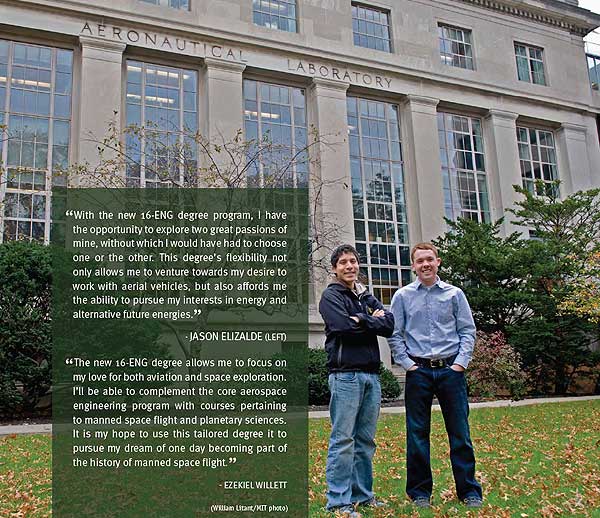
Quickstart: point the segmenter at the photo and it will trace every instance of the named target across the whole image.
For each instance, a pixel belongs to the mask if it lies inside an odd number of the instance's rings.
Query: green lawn
[[[468,512],[456,499],[449,460],[449,450],[441,413],[434,411],[432,430],[432,467],[434,478],[434,506],[431,510],[415,511],[405,498],[405,418],[399,415],[383,415],[379,421],[377,439],[378,448],[374,463],[375,480],[374,488],[378,496],[388,501],[391,507],[384,511],[362,512],[365,517],[390,517],[410,516],[433,517],[471,516],[501,518],[600,517],[600,400],[570,403],[548,404],[510,408],[488,408],[473,410],[470,417],[472,436],[476,452],[478,477],[484,489],[485,506],[482,510]],[[310,435],[310,518],[323,518],[331,516],[322,509],[325,503],[325,462],[329,429],[328,419],[311,420]]]
[[[0,518],[27,518],[32,517],[39,518],[51,516],[51,437],[47,435],[26,435],[18,436],[0,436]]]
[[[385,415],[380,419],[377,439],[378,449],[375,459],[375,488],[378,495],[390,503],[389,509],[364,513],[365,518],[414,516],[431,517],[474,516],[500,518],[600,517],[600,400],[558,404],[548,404],[514,408],[480,409],[471,412],[472,433],[478,462],[478,476],[483,485],[486,502],[484,508],[477,512],[466,512],[455,498],[447,450],[447,442],[440,413],[435,412],[432,434],[433,445],[432,452],[435,483],[433,510],[418,513],[410,507],[404,496],[405,474],[405,425],[403,416]],[[51,441],[49,436],[8,436],[0,438],[0,518],[38,518],[50,516],[51,483]],[[328,420],[310,420],[310,518],[331,517],[323,509],[325,502],[325,461],[329,428]]]

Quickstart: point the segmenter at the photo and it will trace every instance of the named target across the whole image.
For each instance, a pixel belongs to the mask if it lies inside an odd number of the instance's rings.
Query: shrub
[[[513,399],[521,399],[526,392],[527,376],[521,369],[521,359],[519,353],[512,348],[506,341],[503,333],[499,332],[492,333],[478,332],[474,353],[467,372],[467,378],[470,395],[478,397],[494,397],[508,394]]]
[[[315,349],[309,348],[308,365],[309,405],[325,405],[329,403],[330,395],[328,384],[328,373],[326,365],[327,357],[327,352],[323,349]]]
[[[51,270],[51,256],[48,248],[38,243],[18,242],[7,242],[0,245],[0,414],[9,415],[31,411],[51,387],[51,335],[50,312]]]
[[[330,398],[330,393],[328,383],[328,373],[326,365],[327,357],[327,352],[323,349],[309,349],[308,366],[309,402],[310,405],[328,405]],[[380,375],[382,394],[382,399],[397,399],[401,393],[400,385],[391,371],[387,369],[382,364]]]
[[[399,398],[401,394],[401,388],[399,383],[397,379],[390,370],[389,370],[382,365],[381,367],[380,378],[382,394],[382,399],[387,400],[394,400]]]

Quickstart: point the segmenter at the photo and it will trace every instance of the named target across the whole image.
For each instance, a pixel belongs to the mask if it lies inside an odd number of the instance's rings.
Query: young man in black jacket
[[[392,314],[384,309],[383,305],[357,281],[359,272],[359,254],[352,245],[341,245],[332,253],[331,262],[336,279],[324,290],[319,306],[326,328],[326,340],[325,347],[328,354],[329,385],[331,393],[330,410],[332,425],[327,461],[326,475],[328,488],[327,495],[327,509],[345,518],[358,518],[362,516],[354,509],[359,505],[379,507],[386,505],[375,498],[372,489],[372,460],[375,450],[374,440],[381,399],[381,389],[379,380],[380,358],[377,336],[390,337],[394,329],[394,320]]]

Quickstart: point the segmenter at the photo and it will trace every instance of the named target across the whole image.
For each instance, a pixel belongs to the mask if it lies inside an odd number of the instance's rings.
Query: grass
[[[600,400],[560,403],[507,408],[485,408],[472,411],[470,421],[477,462],[477,477],[483,485],[485,504],[479,511],[467,511],[456,498],[449,460],[448,444],[440,411],[433,413],[432,436],[432,468],[434,479],[433,509],[416,511],[405,497],[405,420],[403,415],[382,415],[378,425],[377,441],[378,447],[374,461],[374,489],[379,497],[388,501],[390,507],[385,510],[361,511],[364,517],[395,517],[404,516],[437,517],[469,516],[508,518],[600,517]],[[330,427],[327,419],[310,421],[310,518],[332,517],[322,509],[325,504],[325,461]]]
[[[468,511],[456,500],[448,457],[447,441],[440,412],[434,412],[432,432],[432,465],[435,483],[433,509],[416,512],[404,497],[405,475],[405,423],[403,415],[383,415],[379,421],[374,469],[376,493],[391,505],[386,510],[363,511],[364,518],[476,516],[494,518],[532,518],[585,517],[600,518],[600,400],[569,403],[547,404],[523,407],[478,409],[471,412],[471,426],[478,464],[478,477],[484,487],[485,507],[477,511]],[[48,435],[0,437],[0,518],[39,518],[51,516],[51,439]],[[331,518],[323,509],[325,503],[325,462],[329,429],[328,419],[310,420],[309,452],[309,518]]]
[[[47,435],[11,435],[0,437],[0,518],[39,518],[51,516],[51,437]]]

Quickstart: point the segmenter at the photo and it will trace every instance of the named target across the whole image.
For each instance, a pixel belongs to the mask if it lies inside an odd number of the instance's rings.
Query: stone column
[[[592,188],[598,186],[598,177],[600,173],[600,127],[594,114],[587,114],[584,118],[585,125],[587,129],[587,147],[590,166],[590,183],[588,188]]]
[[[522,185],[522,181],[516,129],[516,121],[519,114],[498,110],[491,110],[485,118],[484,133],[485,159],[488,178],[488,188],[492,222],[504,216],[503,232],[506,236],[515,231],[521,231],[521,228],[511,223],[512,215],[505,210],[514,207],[515,202],[523,198],[514,191],[513,185]]]
[[[431,241],[445,232],[444,213],[444,202],[440,154],[438,139],[437,108],[439,100],[427,97],[408,95],[403,105],[402,116],[402,142],[404,158],[405,182],[408,223],[411,243],[422,241]]]
[[[203,60],[205,66],[201,77],[200,88],[200,101],[202,109],[200,111],[201,122],[200,129],[202,135],[212,144],[232,143],[240,131],[243,135],[244,124],[243,107],[243,75],[246,65],[208,57]],[[212,158],[222,170],[224,176],[232,172],[230,158],[224,152],[219,153],[212,149]],[[223,179],[219,180],[212,179],[207,182],[200,178],[200,185],[204,187],[213,187],[221,184]],[[201,152],[200,157],[200,162],[203,167],[209,167],[211,159]],[[246,178],[240,178],[235,181],[237,187],[244,187]]]
[[[121,128],[123,97],[122,85],[123,81],[122,75],[123,53],[126,47],[124,43],[114,42],[92,37],[79,36],[82,53],[79,122],[80,127],[77,154],[77,160],[82,163],[88,161],[92,167],[99,163],[98,148],[98,143],[106,136],[112,123],[119,132]],[[89,179],[80,178],[77,184],[84,186],[89,184]],[[111,158],[106,153],[104,158]]]
[[[562,197],[579,190],[584,190],[591,187],[591,172],[587,146],[587,129],[585,126],[568,123],[563,123],[560,129],[555,133],[558,156],[558,176],[561,181],[560,192]]]
[[[333,80],[314,78],[308,90],[308,123],[317,130],[317,135],[308,135],[309,144],[316,137],[317,141],[311,148],[311,170],[310,201],[315,216],[314,237],[319,246],[318,255],[324,265],[328,263],[330,249],[342,243],[354,243],[354,233],[347,115],[346,98],[347,84]],[[315,283],[313,295],[317,302],[326,284],[325,270],[316,268],[314,272]]]
[[[225,61],[213,58],[204,58],[205,65],[201,90],[201,100],[204,108],[201,112],[203,134],[212,140],[218,141],[222,139],[230,142],[244,126],[243,107],[243,74],[246,64]]]

